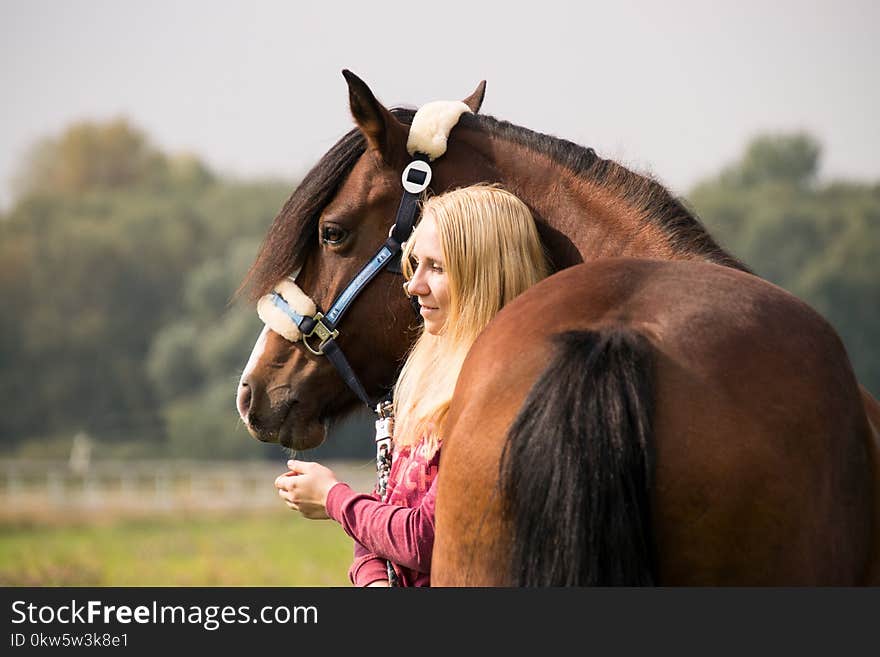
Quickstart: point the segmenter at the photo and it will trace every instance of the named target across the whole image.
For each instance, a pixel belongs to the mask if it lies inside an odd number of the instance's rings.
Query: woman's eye
[[[347,237],[348,232],[343,229],[336,226],[328,225],[322,227],[321,232],[321,239],[322,243],[332,245],[338,245]]]
[[[409,260],[410,266],[413,271],[415,271],[418,267],[419,263],[418,259],[413,256],[411,256]]]
[[[441,265],[434,263],[431,268],[433,272],[438,273],[443,273],[444,269]]]

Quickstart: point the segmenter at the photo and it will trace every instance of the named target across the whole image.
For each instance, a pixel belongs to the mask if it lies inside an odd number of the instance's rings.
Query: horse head
[[[406,148],[413,111],[386,109],[363,81],[348,71],[342,71],[348,84],[350,109],[356,125],[310,171],[276,217],[244,284],[249,287],[254,300],[272,291],[278,283],[296,271],[296,285],[325,312],[387,238],[402,197],[401,174],[412,158]],[[236,395],[239,414],[252,436],[264,442],[276,442],[297,450],[314,448],[323,442],[329,422],[357,407],[358,400],[325,356],[315,354],[301,342],[292,342],[266,326],[261,332],[241,377]],[[393,385],[400,362],[417,334],[417,318],[401,289],[403,277],[386,269],[379,272],[348,309],[336,341],[369,395],[376,398]],[[448,166],[440,160],[433,169],[432,190],[439,191],[460,180],[463,167]],[[481,82],[474,93],[463,101],[475,113],[479,110],[486,84]],[[456,169],[459,175],[454,178],[449,174]]]

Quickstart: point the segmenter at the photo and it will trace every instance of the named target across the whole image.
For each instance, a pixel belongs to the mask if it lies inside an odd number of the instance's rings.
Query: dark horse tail
[[[568,332],[555,336],[559,346],[555,357],[533,387],[510,430],[501,462],[501,488],[505,517],[512,531],[511,584],[517,586],[651,585],[657,582],[649,498],[653,468],[652,432],[653,402],[653,370],[650,344],[642,335],[624,327],[598,330]]]

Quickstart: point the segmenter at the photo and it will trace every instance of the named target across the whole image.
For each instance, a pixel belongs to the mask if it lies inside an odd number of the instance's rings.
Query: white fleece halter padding
[[[273,303],[272,294],[267,294],[260,299],[257,305],[258,316],[270,329],[292,342],[299,340],[302,335],[298,327],[291,318]],[[304,316],[313,316],[316,311],[316,304],[288,277],[275,285],[275,289],[294,311]]]
[[[446,152],[448,136],[462,114],[472,110],[462,101],[435,101],[426,104],[419,109],[414,116],[409,134],[407,145],[408,152],[413,156],[417,151],[428,155],[430,160],[435,160]]]

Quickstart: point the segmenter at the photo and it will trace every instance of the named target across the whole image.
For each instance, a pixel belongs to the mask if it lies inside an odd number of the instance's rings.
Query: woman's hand
[[[326,508],[326,502],[329,491],[338,481],[333,472],[329,469],[315,462],[306,462],[291,460],[286,463],[291,470],[275,479],[275,485],[280,496],[291,509],[298,510],[305,517],[309,519],[328,519]]]

